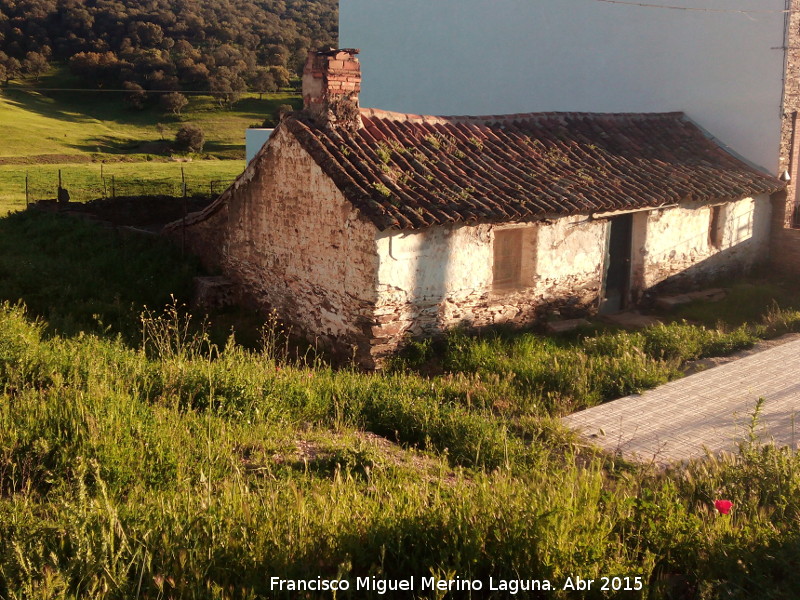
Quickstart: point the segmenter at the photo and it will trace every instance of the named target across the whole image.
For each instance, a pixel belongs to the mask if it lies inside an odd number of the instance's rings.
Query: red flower
[[[733,502],[726,500],[715,500],[714,503],[715,508],[722,514],[729,514],[733,506]]]

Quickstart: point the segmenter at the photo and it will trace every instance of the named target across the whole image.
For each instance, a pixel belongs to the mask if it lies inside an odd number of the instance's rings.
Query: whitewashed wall
[[[461,225],[434,227],[418,232],[383,231],[376,236],[378,260],[376,317],[381,325],[373,329],[373,335],[384,340],[387,348],[397,344],[406,332],[413,335],[428,334],[460,324],[480,326],[502,323],[525,324],[541,318],[543,313],[555,308],[578,313],[598,308],[606,260],[609,220],[572,216],[545,223],[529,223],[510,226],[524,231],[522,251],[522,280],[516,288],[494,289],[492,281],[493,254],[492,245],[496,232],[509,226]],[[680,288],[746,269],[767,258],[771,204],[767,194],[721,205],[719,246],[713,246],[709,237],[712,207],[707,205],[689,205],[634,213],[632,248],[632,286],[640,292],[662,283]]]
[[[644,279],[638,283],[646,289],[675,276],[711,277],[726,269],[745,269],[767,259],[769,240],[771,205],[767,194],[726,204],[722,207],[721,222],[722,231],[719,248],[710,246],[709,228],[712,208],[708,206],[690,207],[678,207],[647,212],[646,236],[642,246],[633,250],[642,256],[644,265]]]
[[[705,12],[634,7],[587,0],[340,0],[340,46],[360,48],[363,73],[362,106],[425,114],[490,114],[541,111],[643,112],[682,111],[735,151],[770,172],[777,173],[784,50],[784,17],[780,12],[752,14]],[[662,4],[697,7],[781,11],[785,0],[671,0]]]

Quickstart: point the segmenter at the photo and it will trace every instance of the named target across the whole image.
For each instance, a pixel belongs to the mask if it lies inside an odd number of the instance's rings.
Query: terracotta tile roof
[[[549,113],[477,117],[425,117],[362,109],[363,128],[354,133],[318,128],[300,116],[289,116],[283,122],[348,199],[381,230],[390,228],[413,229],[452,222],[502,222],[530,220],[543,217],[659,206],[688,201],[732,200],[783,189],[784,183],[755,169],[722,149],[681,113],[637,114]]]

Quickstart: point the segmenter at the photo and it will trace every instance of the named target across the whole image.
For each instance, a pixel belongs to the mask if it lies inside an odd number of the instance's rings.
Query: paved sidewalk
[[[800,340],[795,340],[672,382],[639,395],[633,395],[576,413],[563,419],[566,425],[581,432],[588,441],[609,451],[618,452],[628,459],[654,461],[660,464],[704,456],[706,452],[732,451],[736,449],[736,442],[745,438],[758,397],[765,398],[757,430],[760,440],[794,448],[800,446]]]

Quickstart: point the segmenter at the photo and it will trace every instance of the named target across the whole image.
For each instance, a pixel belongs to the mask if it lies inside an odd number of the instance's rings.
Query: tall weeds
[[[789,595],[797,557],[798,479],[796,454],[760,444],[756,433],[736,456],[716,458],[668,473],[622,465],[588,454],[544,414],[659,381],[687,356],[701,356],[721,344],[743,344],[747,339],[676,325],[637,334],[603,333],[568,343],[521,335],[517,340],[454,338],[445,358],[455,373],[431,378],[406,371],[375,375],[277,359],[273,344],[260,351],[211,344],[206,337],[191,335],[181,311],[146,316],[141,347],[133,349],[117,339],[87,335],[70,338],[44,335],[43,325],[27,318],[20,306],[0,306],[0,597],[9,599],[270,598],[269,574],[298,578],[375,576],[393,578],[450,573],[473,578],[564,578],[570,574],[641,576],[653,594],[715,598]],[[713,501],[722,496],[735,501],[732,518],[714,512]],[[629,597],[616,593],[574,594],[561,590],[550,597]]]

